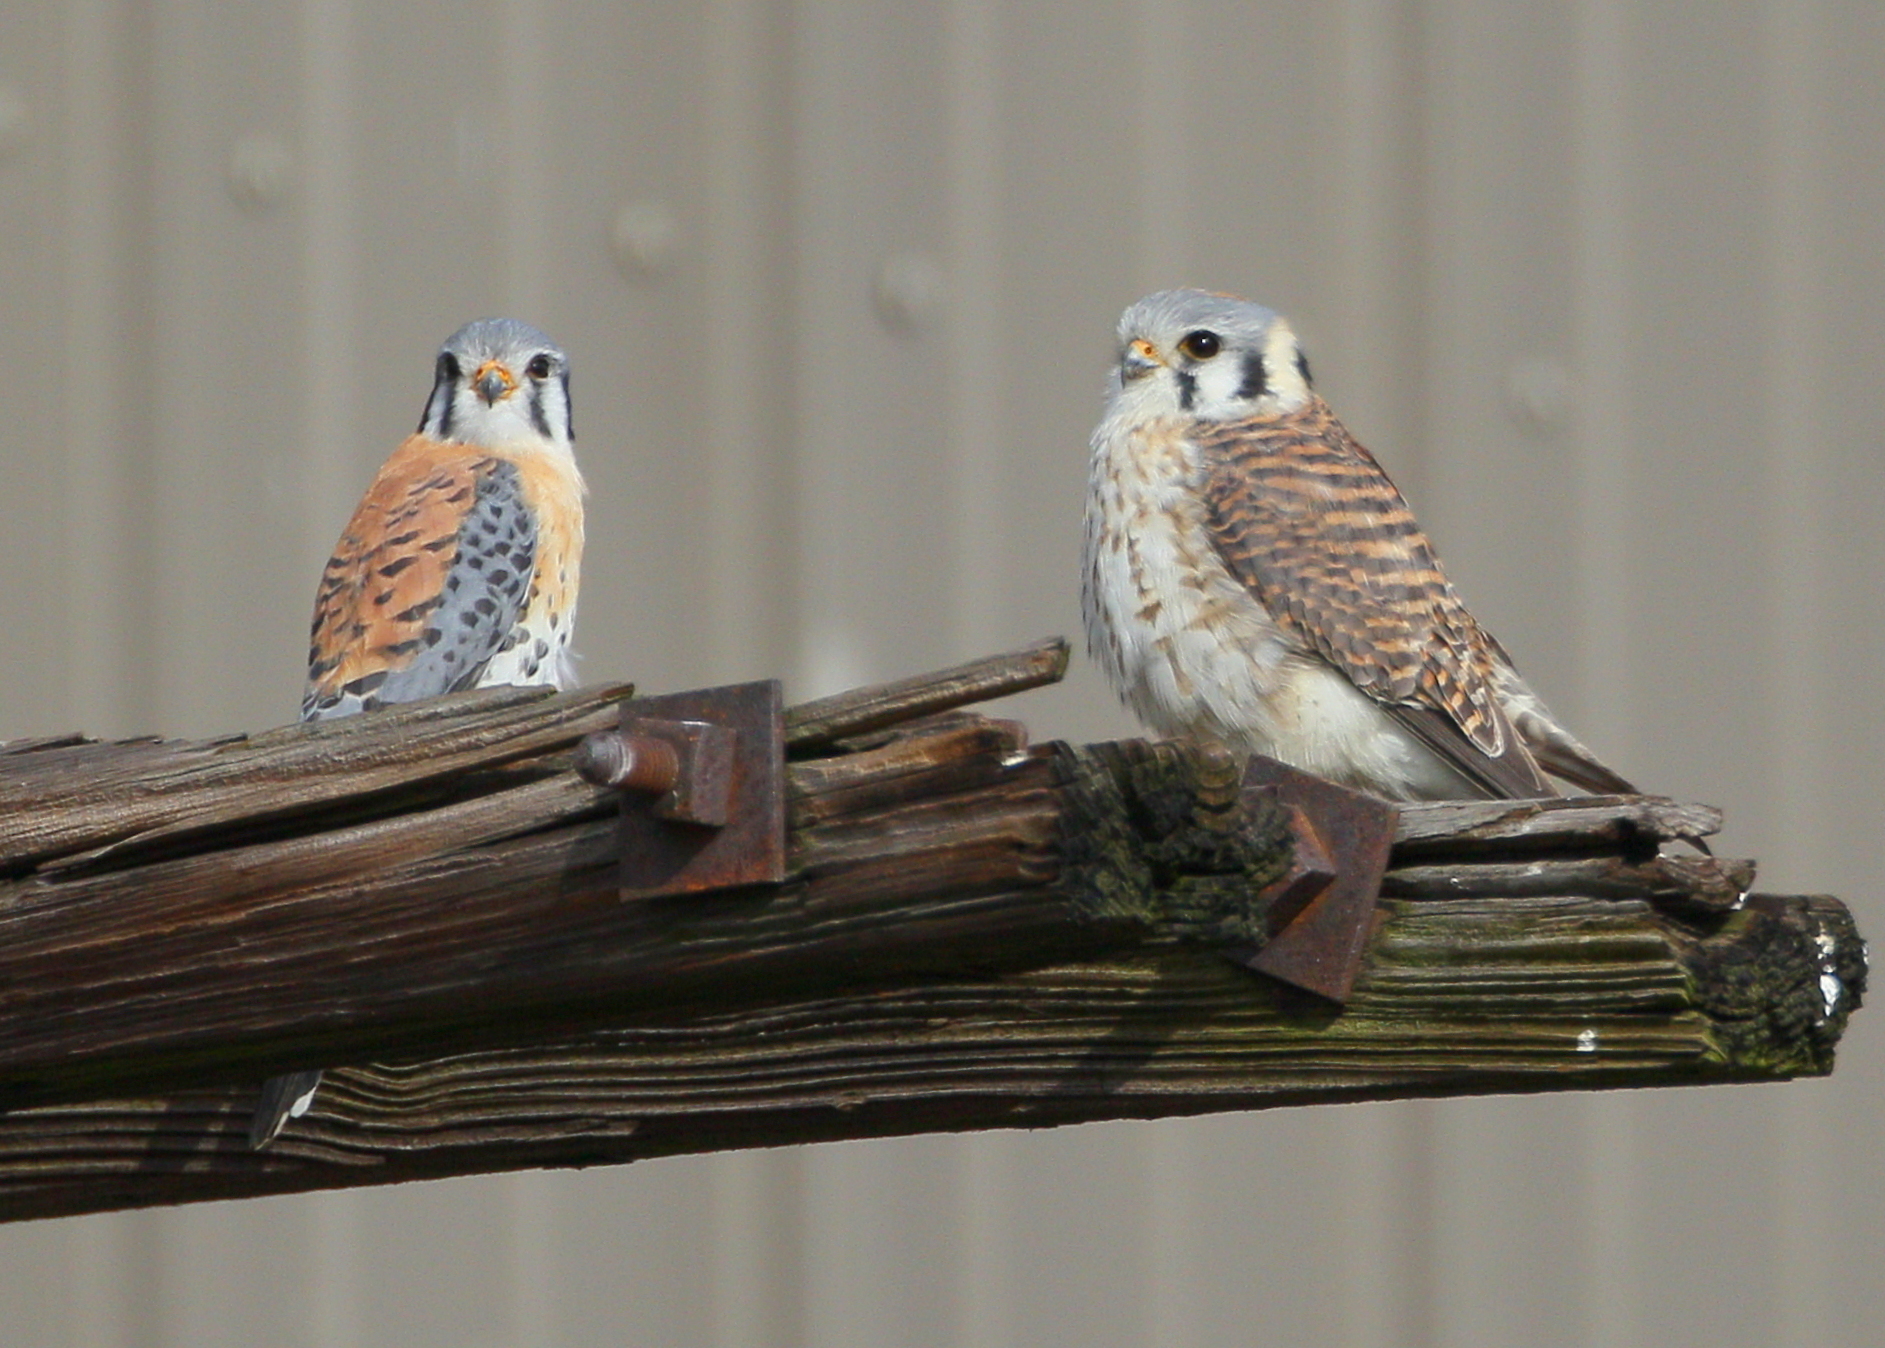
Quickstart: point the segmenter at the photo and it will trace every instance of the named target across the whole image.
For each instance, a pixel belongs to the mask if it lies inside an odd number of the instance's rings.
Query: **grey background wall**
[[[1649,788],[1728,807],[1728,850],[1762,857],[1768,887],[1840,892],[1880,931],[1885,385],[1885,8],[1866,0],[1075,2],[878,5],[827,0],[423,5],[413,0],[15,0],[0,12],[0,478],[11,583],[0,587],[0,732],[201,733],[270,726],[292,717],[316,570],[373,467],[418,418],[435,343],[467,317],[502,311],[543,324],[574,353],[579,448],[593,491],[581,639],[590,678],[631,677],[651,691],[776,672],[802,697],[1077,628],[1077,537],[1085,454],[1116,313],[1141,291],[1182,282],[1246,292],[1295,316],[1332,402],[1403,483],[1469,600],[1581,734]],[[1831,1082],[1760,1088],[1347,1108],[759,1153],[0,1229],[0,1333],[8,1345],[1129,1345],[1769,1345],[1884,1341],[1885,1147],[1876,1115],[1885,1051],[1866,1012]],[[1130,729],[1087,665],[1017,708],[1041,734],[1098,738]]]

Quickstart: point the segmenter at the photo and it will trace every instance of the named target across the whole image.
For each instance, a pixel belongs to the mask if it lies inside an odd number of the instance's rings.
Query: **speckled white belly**
[[[480,679],[480,686],[550,684],[562,690],[577,685],[571,646],[579,589],[583,542],[582,482],[571,461],[552,455],[532,453],[515,457],[537,525],[534,567],[525,608]]]
[[[1294,640],[1228,570],[1206,534],[1196,450],[1172,422],[1133,429],[1107,422],[1096,433],[1090,474],[1083,559],[1083,614],[1090,652],[1121,697],[1146,726],[1158,734],[1203,739],[1276,758],[1318,775],[1400,798],[1443,798],[1475,794],[1456,773],[1336,669]]]
[[[559,689],[573,688],[576,683],[569,645],[571,622],[561,620],[554,629],[550,625],[545,607],[539,604],[531,615],[514,626],[503,648],[488,663],[478,681],[480,687],[551,684]]]

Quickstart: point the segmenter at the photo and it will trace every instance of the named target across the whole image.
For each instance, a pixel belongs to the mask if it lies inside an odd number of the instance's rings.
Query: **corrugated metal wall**
[[[1118,309],[1146,288],[1188,282],[1251,293],[1296,316],[1333,403],[1402,480],[1469,599],[1586,739],[1648,787],[1729,807],[1728,850],[1762,856],[1768,885],[1840,892],[1878,929],[1881,857],[1885,382],[1885,8],[1864,0],[1517,5],[1491,0],[870,5],[833,0],[425,5],[409,0],[16,0],[0,14],[0,485],[15,583],[0,588],[0,734],[256,729],[291,718],[315,571],[372,468],[418,417],[435,343],[466,317],[501,310],[545,325],[574,353],[580,452],[593,490],[582,638],[587,673],[660,689],[780,672],[802,696],[1077,628],[1076,545],[1087,434]],[[1885,1062],[1866,1014],[1830,1084],[1352,1108],[754,1154],[53,1223],[0,1231],[0,1333],[8,1345],[1074,1345],[1769,1345],[1882,1340],[1885,1155],[1875,1109]],[[1128,729],[1088,666],[1025,703],[1038,734],[1098,738]]]

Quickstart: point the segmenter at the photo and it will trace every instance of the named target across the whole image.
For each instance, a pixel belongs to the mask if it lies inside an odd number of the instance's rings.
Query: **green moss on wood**
[[[1286,874],[1292,857],[1286,816],[1271,800],[1241,801],[1237,768],[1222,754],[1203,753],[1169,742],[1129,741],[1063,749],[1057,761],[1057,778],[1064,791],[1062,888],[1085,915],[1095,919],[1133,919],[1185,938],[1221,945],[1255,947],[1267,940],[1265,887]]]

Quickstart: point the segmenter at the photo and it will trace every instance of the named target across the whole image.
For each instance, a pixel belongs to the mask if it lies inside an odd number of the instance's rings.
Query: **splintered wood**
[[[1264,891],[1290,864],[1284,818],[1175,744],[1030,745],[1023,726],[958,708],[1060,677],[1064,642],[1003,656],[794,708],[787,716],[788,879],[782,886],[624,903],[615,897],[614,798],[567,771],[576,740],[615,721],[619,688],[557,696],[503,689],[258,736],[198,744],[45,742],[0,746],[0,1093],[0,1216],[19,1218],[783,1143],[1390,1097],[1761,1080],[1824,1072],[1864,985],[1863,947],[1849,913],[1833,898],[1745,897],[1752,865],[1692,855],[1678,840],[1713,833],[1716,812],[1639,796],[1404,807],[1362,975],[1344,1008],[1280,986],[1218,954],[1265,940]],[[247,1148],[247,1123],[264,1075],[313,1064],[331,1068],[313,1108],[264,1153]]]

